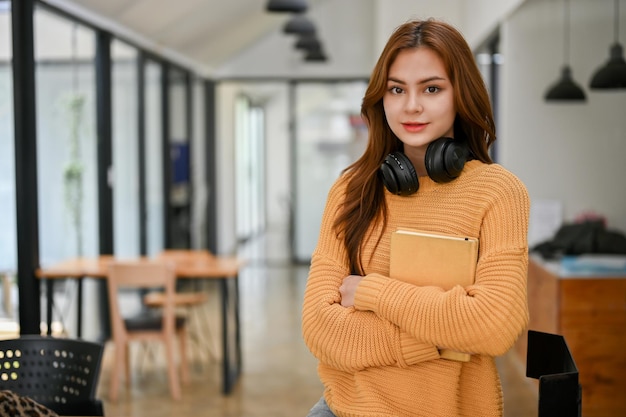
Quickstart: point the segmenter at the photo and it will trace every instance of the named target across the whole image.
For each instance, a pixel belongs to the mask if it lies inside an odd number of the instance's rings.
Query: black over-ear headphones
[[[442,137],[430,143],[425,154],[425,165],[429,177],[436,182],[443,183],[451,181],[459,176],[470,154],[469,149],[465,140],[456,140],[452,138]],[[385,186],[391,193],[406,196],[417,192],[419,185],[418,177],[414,167],[409,159],[404,153],[398,151],[387,155],[380,167],[379,173]]]

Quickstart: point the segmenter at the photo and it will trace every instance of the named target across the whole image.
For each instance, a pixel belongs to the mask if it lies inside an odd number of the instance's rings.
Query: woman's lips
[[[420,132],[426,128],[427,124],[425,123],[402,123],[403,126],[406,131],[412,133]]]

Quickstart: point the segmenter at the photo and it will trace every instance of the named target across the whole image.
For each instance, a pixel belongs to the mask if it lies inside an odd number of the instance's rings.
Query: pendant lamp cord
[[[565,60],[565,64],[568,65],[570,64],[570,53],[569,48],[570,50],[569,35],[570,37],[569,28],[570,23],[569,20],[570,19],[569,12],[569,0],[564,0],[564,41],[565,49],[564,47]]]
[[[619,0],[615,0],[614,4],[615,8],[615,14],[614,12],[615,19],[614,32],[615,30],[614,36],[616,45],[619,41]]]
[[[72,44],[72,85],[74,94],[78,93],[78,72],[77,68],[78,64],[77,59],[77,28],[78,26],[75,22],[72,29],[72,36],[71,40]]]

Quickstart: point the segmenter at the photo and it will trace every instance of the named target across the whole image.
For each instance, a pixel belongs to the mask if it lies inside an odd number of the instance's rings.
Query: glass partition
[[[38,180],[40,264],[45,265],[75,256],[94,256],[98,254],[98,228],[97,179],[94,66],[95,40],[94,31],[37,7],[34,16],[37,99],[37,164]]]
[[[118,40],[114,40],[111,45],[112,85],[112,147],[113,168],[112,173],[113,195],[114,247],[115,255],[121,257],[132,257],[140,255],[139,218],[139,172],[138,149],[138,85],[138,68],[137,59],[138,53],[136,49]]]
[[[239,241],[244,241],[262,230],[265,225],[265,166],[264,161],[265,155],[264,112],[262,107],[254,106],[248,97],[242,95],[236,98],[235,107],[235,136],[236,168],[235,172],[236,178],[235,186],[237,195],[236,216],[237,237]]]
[[[250,175],[253,186],[251,188],[250,227],[251,233],[260,233],[265,227],[265,210],[266,204],[265,200],[266,186],[266,180],[265,175],[266,171],[265,160],[265,150],[266,146],[264,133],[266,129],[265,122],[265,115],[263,107],[253,105],[250,109],[250,135],[249,146],[253,154],[258,156],[250,160]]]
[[[169,72],[169,139],[171,162],[170,194],[171,214],[170,232],[171,240],[170,244],[172,248],[190,248],[191,195],[190,136],[188,121],[188,76],[183,70],[173,69]]]
[[[145,74],[145,137],[146,179],[146,213],[147,255],[154,255],[164,249],[164,210],[163,179],[162,170],[163,164],[162,139],[163,135],[162,128],[162,95],[161,91],[162,73],[162,66],[155,61],[147,60],[144,68]]]
[[[40,264],[44,267],[60,261],[81,256],[94,257],[99,254],[98,214],[96,104],[95,97],[95,31],[57,15],[41,7],[36,7],[34,15],[34,38],[36,90],[38,210]],[[52,332],[76,333],[76,294],[78,281],[68,280],[54,285],[53,324]],[[90,300],[82,320],[90,323],[89,330],[83,337],[95,337],[89,332],[97,332],[97,326],[100,322],[95,312],[98,303],[94,302],[94,289],[89,285],[84,291],[85,300]]]
[[[325,82],[296,84],[296,140],[295,147],[296,161],[294,165],[296,170],[294,236],[294,256],[297,261],[308,262],[316,245],[322,216],[328,191],[343,169],[356,160],[365,149],[367,138],[365,126],[360,115],[360,106],[366,87],[365,81],[331,83]]]
[[[191,210],[191,248],[207,248],[208,244],[206,221],[207,222],[208,203],[207,164],[207,148],[206,144],[207,140],[207,128],[211,128],[214,126],[208,126],[207,122],[204,81],[200,77],[195,77],[192,83],[193,111],[193,125],[191,146],[193,150],[191,157],[191,162],[192,203]]]
[[[235,107],[235,153],[238,157],[234,159],[236,166],[235,173],[236,205],[236,234],[238,241],[243,241],[251,235],[249,209],[251,206],[251,196],[250,189],[252,185],[248,166],[252,156],[251,151],[247,145],[250,130],[251,130],[248,114],[250,106],[249,101],[245,96],[240,96],[236,98]]]

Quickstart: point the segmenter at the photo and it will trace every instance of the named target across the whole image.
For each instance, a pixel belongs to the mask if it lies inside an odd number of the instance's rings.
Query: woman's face
[[[404,144],[404,153],[409,153],[423,155],[429,143],[443,136],[453,137],[453,128],[456,112],[454,104],[453,87],[440,57],[431,49],[423,47],[414,48],[401,50],[390,67],[386,93],[383,97],[383,104],[387,122],[394,133]]]

